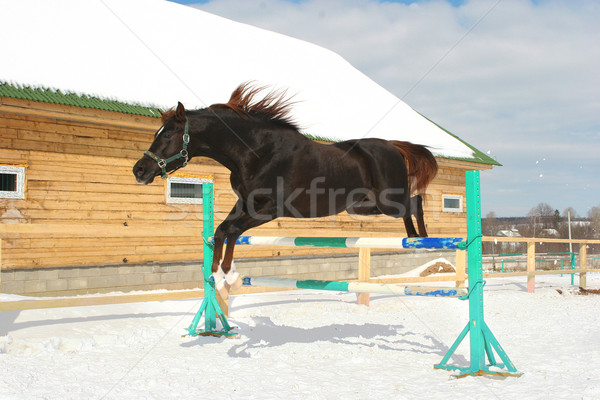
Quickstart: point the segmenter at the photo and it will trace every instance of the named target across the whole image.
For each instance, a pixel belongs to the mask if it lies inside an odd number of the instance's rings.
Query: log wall
[[[3,98],[0,104],[0,165],[26,165],[26,198],[22,200],[0,199],[0,223],[41,224],[122,224],[147,225],[154,230],[163,226],[197,228],[198,235],[175,235],[171,237],[86,237],[75,230],[70,235],[9,233],[3,234],[2,270],[36,268],[158,262],[176,262],[202,259],[202,205],[166,204],[166,182],[159,178],[147,186],[137,184],[131,171],[134,163],[150,145],[155,131],[160,125],[159,119]],[[282,218],[248,232],[249,235],[294,236],[404,236],[403,221],[383,216],[365,217],[351,216],[345,213],[334,217],[299,220]],[[440,169],[426,196],[425,213],[430,236],[466,236],[466,213],[442,213],[442,194],[457,194],[465,196],[464,173],[466,169],[483,169],[485,165],[439,159]],[[210,159],[195,159],[182,171],[187,176],[212,176],[215,184],[216,223],[222,220],[233,205],[235,198],[230,188],[228,171]],[[353,249],[241,247],[236,250],[235,258],[356,253]]]

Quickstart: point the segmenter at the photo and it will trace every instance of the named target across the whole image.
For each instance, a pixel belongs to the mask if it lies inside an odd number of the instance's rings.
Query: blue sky
[[[242,0],[216,0],[199,2],[190,0],[180,2],[234,20],[302,39],[335,51],[372,79],[427,117],[498,160],[504,166],[482,173],[483,213],[493,211],[499,216],[522,216],[542,201],[561,212],[568,207],[572,207],[584,217],[592,206],[600,206],[600,64],[600,3],[595,0],[566,1],[496,0],[461,1],[440,0],[385,2],[381,1],[309,0],[302,1],[266,0],[258,2]]]
[[[199,4],[203,4],[211,2],[211,0],[170,0],[180,4],[188,5]],[[421,3],[432,0],[386,0],[378,2],[385,3],[399,3],[406,4]],[[465,3],[466,0],[445,0],[450,4],[454,6],[459,6]],[[283,0],[289,3],[302,3],[304,0]]]

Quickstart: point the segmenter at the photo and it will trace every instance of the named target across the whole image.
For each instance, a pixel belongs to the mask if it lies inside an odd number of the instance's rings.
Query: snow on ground
[[[536,294],[527,294],[525,278],[487,279],[485,300],[486,321],[523,376],[519,378],[471,377],[451,380],[452,372],[433,369],[466,324],[468,317],[467,303],[461,300],[373,295],[370,308],[357,305],[355,294],[311,291],[291,291],[231,297],[230,321],[238,327],[239,337],[234,339],[181,336],[200,304],[200,299],[0,313],[0,399],[365,399],[369,398],[416,399],[468,398],[473,399],[600,399],[600,370],[596,364],[600,358],[600,295],[581,296],[572,294],[569,276],[536,277]],[[458,350],[452,361],[466,366],[469,348],[465,342]],[[600,288],[600,274],[588,274],[589,287]]]
[[[426,263],[411,270],[401,274],[387,275],[382,275],[375,278],[380,279],[389,279],[411,277],[419,277],[425,271],[430,267],[438,263],[442,264],[446,264],[456,269],[455,265],[445,258],[441,257],[432,260]],[[455,271],[454,273],[437,273],[437,275],[455,275]],[[440,286],[436,281],[431,285],[436,286]],[[426,285],[426,283],[423,284]]]

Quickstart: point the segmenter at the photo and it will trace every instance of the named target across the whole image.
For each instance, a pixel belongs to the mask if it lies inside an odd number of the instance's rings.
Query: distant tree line
[[[585,217],[580,216],[571,206],[561,212],[543,202],[532,208],[525,217],[496,217],[495,212],[490,212],[482,220],[482,231],[485,236],[513,236],[569,239],[569,231],[568,216],[570,212],[571,226],[571,238],[576,239],[600,239],[600,205],[591,208]],[[557,252],[568,251],[568,244],[545,243],[537,246],[537,252]],[[507,246],[491,246],[487,243],[484,247],[484,253],[497,253],[507,249]],[[510,246],[509,250],[513,252],[521,252],[526,251],[526,244],[518,246]],[[600,252],[600,245],[594,245],[589,247],[588,251],[596,253]],[[573,250],[578,252],[578,245],[574,245]]]

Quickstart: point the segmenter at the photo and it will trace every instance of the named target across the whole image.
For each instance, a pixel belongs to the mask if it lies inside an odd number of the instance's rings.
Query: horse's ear
[[[175,116],[176,120],[181,121],[179,122],[184,122],[186,117],[186,112],[184,107],[182,103],[180,102],[179,101],[176,109]]]

